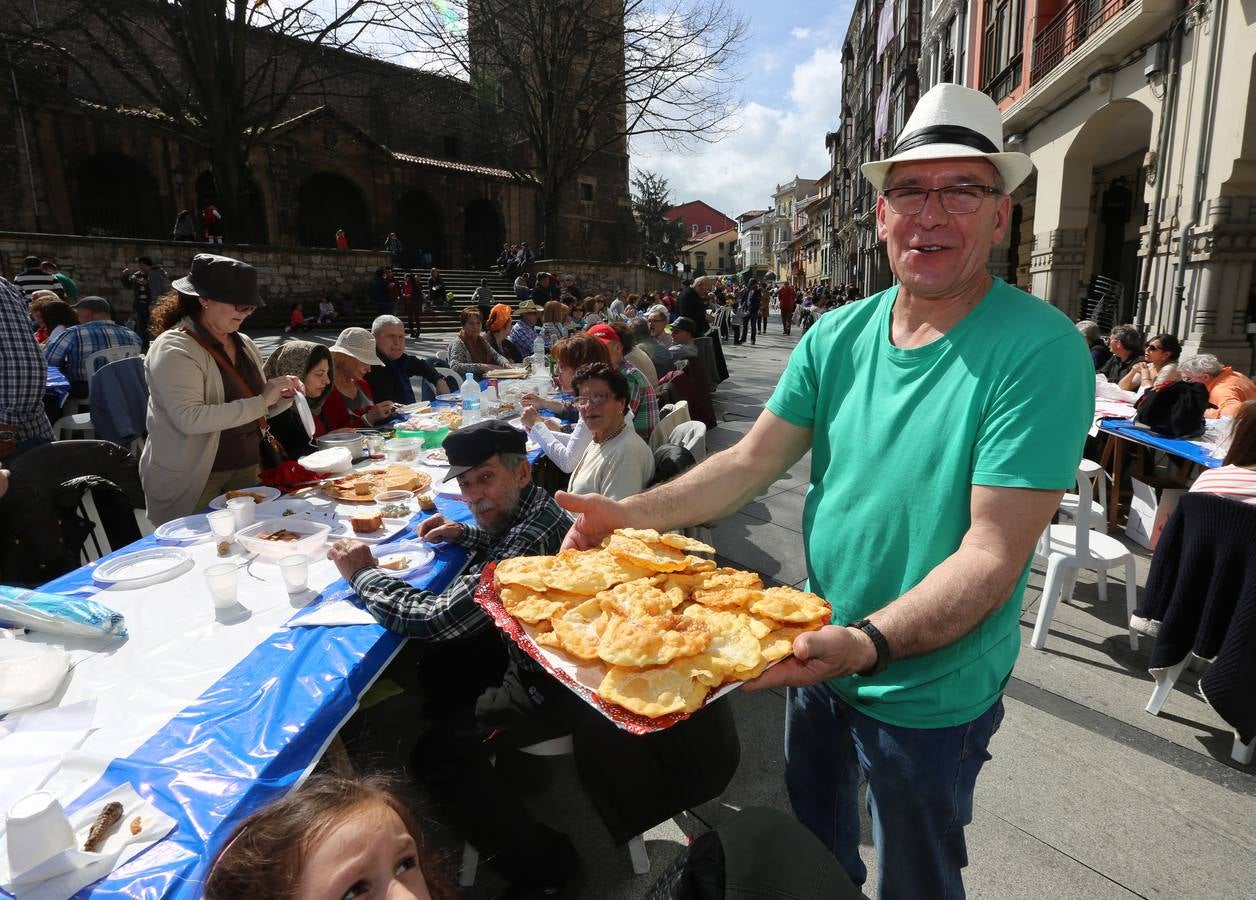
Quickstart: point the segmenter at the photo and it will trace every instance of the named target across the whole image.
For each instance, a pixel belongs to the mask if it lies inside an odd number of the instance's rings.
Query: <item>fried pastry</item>
[[[749,607],[752,612],[768,617],[779,622],[799,624],[808,623],[827,624],[831,616],[831,607],[824,599],[812,593],[800,591],[789,587],[773,587],[763,591],[762,597],[752,602]]]
[[[697,619],[680,615],[654,616],[632,619],[615,615],[610,617],[598,643],[597,656],[610,665],[632,667],[655,666],[666,664],[677,658],[695,655],[705,650],[711,643],[711,634],[705,625]]]
[[[631,711],[650,718],[655,718],[674,713],[695,711],[702,706],[709,688],[696,678],[684,660],[671,665],[644,669],[611,667],[596,690],[600,696]]]

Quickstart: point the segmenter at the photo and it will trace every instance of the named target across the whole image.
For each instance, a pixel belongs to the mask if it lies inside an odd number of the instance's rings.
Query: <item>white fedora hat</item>
[[[895,145],[893,154],[885,159],[862,164],[861,170],[877,190],[881,190],[892,166],[901,162],[950,158],[980,157],[989,160],[999,171],[1005,192],[1010,193],[1031,173],[1034,164],[1025,153],[1002,151],[1003,133],[999,108],[987,94],[956,84],[942,83],[935,86],[920,98]]]

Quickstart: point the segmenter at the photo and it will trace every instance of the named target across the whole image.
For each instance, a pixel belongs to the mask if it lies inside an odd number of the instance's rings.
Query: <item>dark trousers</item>
[[[463,643],[465,652],[450,654],[449,662],[463,655],[455,677],[440,661],[425,656],[422,668],[435,672],[443,687],[424,685],[429,690],[448,690],[457,685],[459,708],[436,722],[433,728],[421,738],[411,758],[412,775],[423,784],[449,826],[478,850],[481,859],[515,885],[533,886],[565,881],[577,864],[569,837],[537,821],[518,797],[518,784],[501,769],[503,753],[573,732],[582,702],[556,682],[544,695],[544,704],[536,704],[513,667],[494,679],[493,651],[486,640],[501,646],[501,638],[495,633]],[[466,701],[473,684],[485,688],[478,700]],[[479,658],[481,669],[471,672],[469,656]]]
[[[150,306],[149,302],[137,302],[134,310],[135,318],[135,330],[141,340],[143,349],[146,351],[150,342],[149,326],[150,328]]]
[[[781,315],[784,335],[789,335],[791,331],[794,311],[791,307],[788,311],[784,309],[781,310]]]
[[[746,339],[748,330],[750,337],[750,342],[754,344],[758,333],[760,316],[757,310],[752,310],[749,314],[744,317],[741,326],[741,328],[737,343],[744,343]]]

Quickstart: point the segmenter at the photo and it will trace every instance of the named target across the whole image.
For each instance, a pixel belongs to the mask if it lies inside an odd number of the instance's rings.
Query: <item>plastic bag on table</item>
[[[36,643],[14,640],[0,640],[0,716],[47,701],[56,694],[69,669],[70,655],[65,650]]]
[[[0,585],[0,626],[23,627],[40,633],[74,637],[127,637],[127,631],[123,615],[89,598],[71,597]]]

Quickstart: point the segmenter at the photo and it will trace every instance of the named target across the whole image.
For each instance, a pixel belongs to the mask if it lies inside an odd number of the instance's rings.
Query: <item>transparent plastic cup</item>
[[[207,514],[207,520],[215,536],[221,540],[231,540],[236,530],[236,516],[232,509],[215,510]]]
[[[207,567],[204,571],[204,578],[216,608],[223,609],[233,607],[237,601],[239,581],[239,565],[235,563],[220,563]]]
[[[10,872],[15,875],[28,871],[59,853],[75,846],[75,835],[64,810],[55,796],[47,791],[36,791],[18,800],[8,810],[6,824],[6,839]]]
[[[291,595],[302,593],[307,589],[309,569],[309,557],[302,554],[296,554],[281,558],[278,564],[288,592]]]
[[[227,508],[235,515],[236,531],[254,523],[256,502],[250,497],[238,497],[227,501]]]

